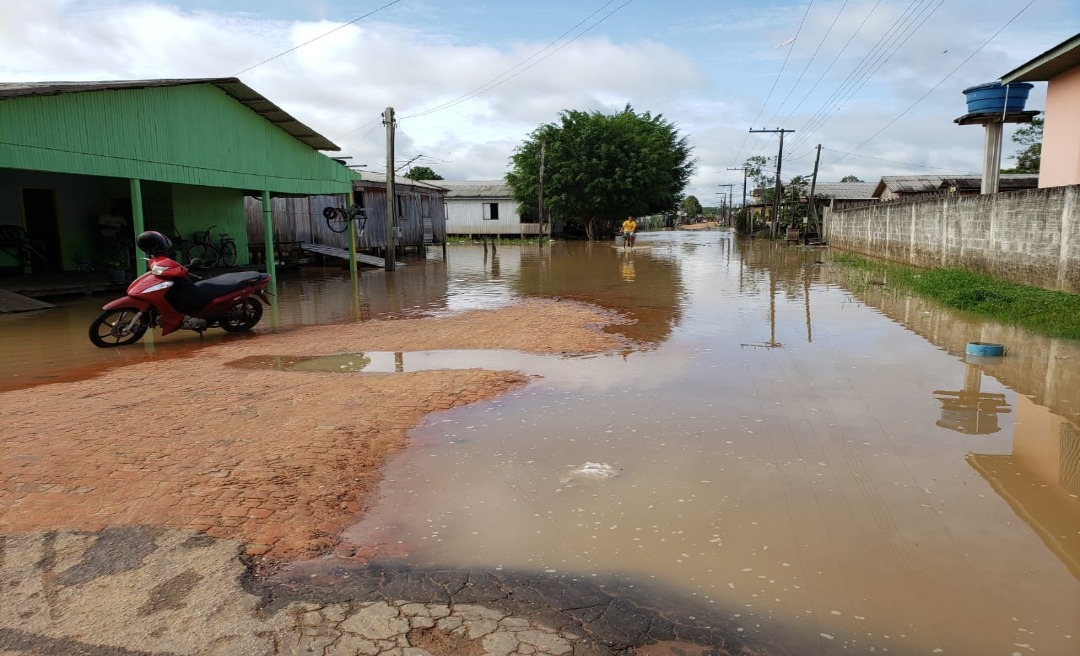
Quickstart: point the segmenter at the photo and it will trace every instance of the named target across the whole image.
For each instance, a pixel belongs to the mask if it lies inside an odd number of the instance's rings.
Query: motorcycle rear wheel
[[[133,327],[128,327],[132,320],[140,311],[136,308],[118,308],[102,312],[90,325],[88,335],[91,342],[96,346],[102,348],[107,348],[128,345],[138,341],[150,327],[151,318],[149,313],[144,313]]]
[[[251,330],[260,320],[263,314],[263,306],[257,299],[249,297],[244,299],[219,319],[219,325],[228,332],[242,332]]]

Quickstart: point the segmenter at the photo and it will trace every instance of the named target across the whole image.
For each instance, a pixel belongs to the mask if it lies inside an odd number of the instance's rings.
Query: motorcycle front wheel
[[[135,308],[117,308],[102,312],[92,323],[89,328],[88,335],[91,342],[96,346],[102,348],[107,348],[127,345],[138,341],[146,332],[150,326],[150,313],[145,313],[132,325],[132,321],[140,311]]]
[[[227,332],[242,332],[251,330],[261,319],[263,312],[263,306],[257,299],[249,297],[244,299],[218,320],[220,325]]]

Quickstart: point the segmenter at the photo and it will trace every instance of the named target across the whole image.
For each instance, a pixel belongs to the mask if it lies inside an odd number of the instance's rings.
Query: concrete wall
[[[921,267],[963,267],[1025,284],[1080,294],[1080,185],[987,195],[943,198],[919,202],[891,202],[828,212],[826,216],[826,236],[830,246],[869,256]]]
[[[1080,121],[1076,121],[1077,109],[1080,105],[1080,66],[1049,80],[1048,85],[1039,184],[1040,188],[1080,184]]]

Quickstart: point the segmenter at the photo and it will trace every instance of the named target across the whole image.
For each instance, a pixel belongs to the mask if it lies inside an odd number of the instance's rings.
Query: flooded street
[[[606,328],[628,338],[620,353],[566,358],[497,351],[362,352],[288,360],[250,358],[234,366],[353,372],[467,368],[516,369],[536,377],[527,387],[502,398],[430,415],[388,467],[377,504],[344,537],[360,553],[411,567],[535,572],[591,579],[687,600],[678,612],[780,645],[795,654],[1080,654],[1080,345],[1037,338],[884,292],[880,285],[848,285],[827,262],[827,251],[739,241],[723,232],[644,233],[632,254],[606,244],[555,244],[551,246],[450,247],[448,261],[411,262],[393,274],[366,270],[355,283],[339,269],[282,275],[278,299],[259,330],[291,331],[299,326],[496,307],[530,295],[573,299],[622,313],[635,322]],[[97,350],[86,340],[85,329],[105,298],[73,301],[46,313],[0,316],[2,389],[77,376],[146,359],[196,358],[202,348],[236,336],[181,334],[125,349]],[[1005,358],[964,358],[967,341],[1000,342],[1009,348]]]

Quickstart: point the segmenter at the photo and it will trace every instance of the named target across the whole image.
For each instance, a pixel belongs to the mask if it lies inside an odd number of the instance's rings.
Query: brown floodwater
[[[495,352],[350,353],[332,358],[251,359],[236,365],[350,372],[477,366],[515,368],[537,376],[528,386],[506,397],[431,415],[412,435],[412,445],[389,464],[377,504],[344,538],[387,562],[409,566],[546,572],[676,590],[718,622],[751,637],[764,636],[798,654],[1080,654],[1080,345],[1037,337],[844,279],[824,250],[736,240],[727,232],[643,234],[633,254],[602,244],[556,244],[549,248],[501,246],[496,254],[471,246],[450,247],[448,261],[413,262],[393,273],[365,272],[355,283],[339,271],[312,271],[283,278],[271,328],[286,331],[300,325],[493,307],[531,294],[576,299],[624,312],[637,323],[613,327],[637,344],[617,354],[575,358]],[[100,299],[25,318],[0,317],[5,384],[69,375],[72,367],[107,366],[154,357],[190,357],[218,337],[158,339],[151,348],[107,355],[80,341]],[[965,344],[972,341],[1003,343],[1009,350],[1002,358],[965,357]]]

